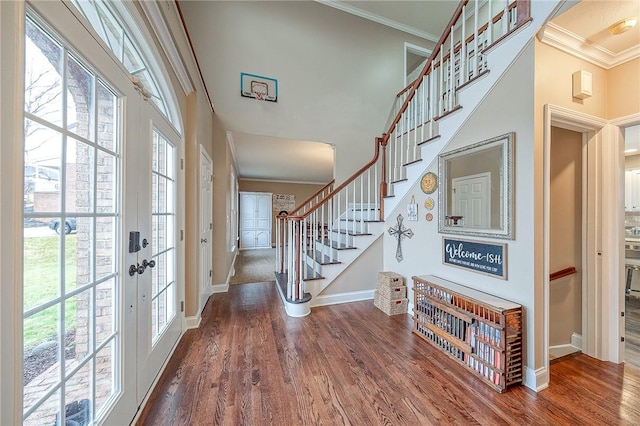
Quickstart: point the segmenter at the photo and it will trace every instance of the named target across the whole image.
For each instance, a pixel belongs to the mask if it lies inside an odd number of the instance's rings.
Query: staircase
[[[530,0],[503,1],[499,10],[492,10],[498,2],[481,0],[463,0],[460,4],[418,78],[396,96],[387,133],[376,139],[374,158],[335,189],[332,182],[308,200],[297,210],[277,220],[277,247],[276,277],[288,316],[304,316],[310,312],[311,300],[317,296],[343,272],[383,234],[387,217],[429,165],[438,155],[507,69],[533,35],[533,28],[523,31],[531,21]]]

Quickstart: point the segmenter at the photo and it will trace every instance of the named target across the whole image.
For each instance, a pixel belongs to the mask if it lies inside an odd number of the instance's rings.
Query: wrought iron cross
[[[401,245],[401,240],[405,237],[412,238],[413,234],[412,230],[404,227],[403,222],[403,217],[400,213],[397,218],[397,225],[389,229],[389,234],[393,236],[397,239],[398,244],[397,242],[396,258],[398,262],[403,260]]]

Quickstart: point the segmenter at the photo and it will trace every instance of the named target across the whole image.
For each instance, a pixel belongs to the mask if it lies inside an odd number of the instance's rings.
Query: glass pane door
[[[23,412],[24,423],[36,425],[61,423],[66,416],[66,424],[86,424],[99,418],[119,390],[117,354],[122,344],[118,321],[120,289],[118,254],[120,217],[119,192],[121,101],[109,84],[33,19],[27,17],[25,44],[24,199],[23,325],[24,329]]]
[[[146,141],[140,144],[139,150],[137,195],[138,211],[137,229],[140,233],[143,248],[137,253],[139,265],[147,265],[143,273],[137,275],[138,303],[138,337],[137,342],[138,370],[138,397],[141,401],[145,396],[159,371],[172,350],[180,335],[182,324],[178,314],[177,267],[177,231],[176,214],[177,198],[176,194],[177,176],[177,144],[180,138],[164,117],[149,102],[142,102],[141,107],[141,131],[139,141]],[[149,244],[145,247],[145,238]]]

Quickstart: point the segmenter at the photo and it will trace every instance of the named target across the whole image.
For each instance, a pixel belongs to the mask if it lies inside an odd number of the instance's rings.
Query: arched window
[[[163,75],[161,66],[153,50],[136,24],[127,7],[126,2],[109,2],[102,0],[72,0],[73,4],[91,24],[94,30],[116,57],[136,80],[136,84],[144,96],[152,101],[178,132],[182,132],[179,113],[169,85]]]

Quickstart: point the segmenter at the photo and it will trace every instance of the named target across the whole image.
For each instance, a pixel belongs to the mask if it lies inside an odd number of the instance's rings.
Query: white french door
[[[48,424],[129,423],[180,335],[181,325],[178,304],[180,278],[177,273],[176,218],[177,152],[180,136],[132,84],[130,76],[84,27],[70,5],[49,1],[33,3],[25,22],[24,217],[23,272],[23,424]]]
[[[140,232],[140,251],[132,254],[129,268],[136,267],[137,271],[134,276],[137,280],[137,322],[138,330],[137,347],[138,401],[142,401],[181,333],[181,320],[179,316],[177,278],[177,222],[176,213],[177,161],[177,148],[179,136],[174,130],[149,102],[142,102],[141,106],[139,143],[137,156],[138,160],[129,174],[137,173],[138,180],[137,189],[127,191],[127,196],[137,198],[137,211],[128,213],[132,216],[137,216],[136,232]],[[131,199],[130,206],[135,205]]]

